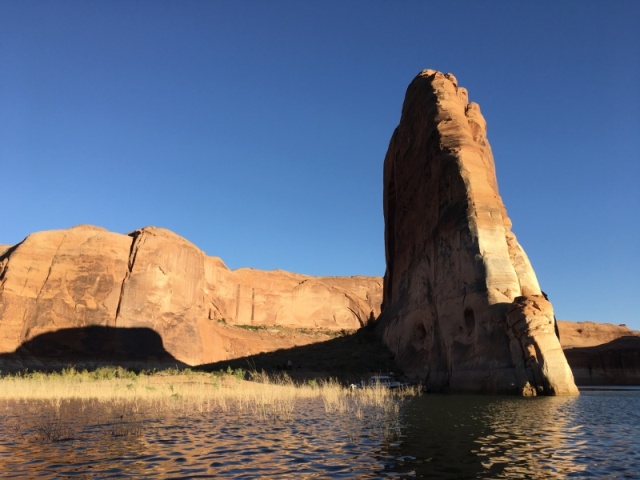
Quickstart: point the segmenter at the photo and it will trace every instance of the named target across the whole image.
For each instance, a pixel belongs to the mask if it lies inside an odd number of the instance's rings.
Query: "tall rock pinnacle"
[[[384,204],[386,256],[387,268],[384,281],[384,298],[380,324],[385,342],[395,353],[398,364],[434,390],[512,393],[523,395],[577,395],[578,391],[556,334],[553,309],[541,290],[530,262],[511,231],[511,224],[499,194],[492,152],[486,137],[486,123],[477,104],[468,102],[467,90],[458,86],[455,76],[425,69],[409,85],[403,106],[400,123],[393,134],[384,163]]]

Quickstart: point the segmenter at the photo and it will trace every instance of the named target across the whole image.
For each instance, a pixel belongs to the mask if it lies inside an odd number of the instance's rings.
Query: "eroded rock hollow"
[[[486,134],[486,123],[477,104],[469,102],[467,91],[458,85],[455,76],[425,69],[408,85],[400,122],[393,134],[384,163],[384,204],[386,263],[383,304],[379,327],[386,343],[395,354],[398,365],[434,390],[509,393],[524,395],[577,395],[578,391],[557,337],[553,309],[541,290],[530,262],[511,231],[511,224],[498,191],[494,162]]]

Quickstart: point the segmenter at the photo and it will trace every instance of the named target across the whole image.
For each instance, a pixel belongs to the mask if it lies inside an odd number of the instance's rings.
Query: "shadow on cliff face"
[[[577,385],[582,386],[609,385],[640,385],[640,336],[625,336],[604,344],[591,347],[580,347],[565,349],[564,353],[571,368]]]
[[[241,368],[245,370],[272,373],[285,371],[295,380],[305,380],[332,377],[345,382],[354,382],[367,377],[373,373],[399,373],[392,354],[382,343],[379,337],[369,328],[362,328],[356,332],[322,342],[232,359],[198,366],[197,370],[212,371]]]
[[[137,369],[146,369],[179,368],[187,366],[176,359],[164,348],[162,338],[154,330],[147,328],[119,328],[99,326],[88,326],[90,327],[68,328],[42,334],[24,343],[12,353],[0,354],[0,369],[6,371],[26,369],[35,370],[58,370],[70,365],[91,370],[106,365]]]

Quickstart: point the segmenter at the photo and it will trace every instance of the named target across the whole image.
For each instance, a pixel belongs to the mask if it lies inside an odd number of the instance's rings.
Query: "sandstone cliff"
[[[314,277],[279,271],[268,272],[249,269],[229,270],[219,258],[209,257],[187,240],[165,229],[147,227],[125,235],[90,226],[80,226],[69,229],[34,233],[19,244],[4,250],[0,257],[0,354],[15,352],[38,336],[68,329],[103,327],[114,329],[147,329],[160,335],[163,348],[170,357],[186,364],[193,365],[223,360],[252,351],[247,345],[228,335],[228,325],[279,326],[328,330],[357,329],[378,313],[382,295],[382,283],[379,278],[359,277]],[[62,350],[49,352],[52,356],[65,354],[61,345]],[[285,347],[292,342],[280,342]]]
[[[640,336],[640,332],[632,330],[625,325],[619,325],[587,321],[577,322],[562,320],[558,320],[557,322],[561,344],[565,350],[576,348],[592,347],[606,344],[623,337],[636,337]]]
[[[399,124],[392,136],[384,164],[384,203],[386,262],[383,308],[380,325],[384,340],[394,353],[400,366],[436,390],[480,392],[509,392],[521,394],[576,395],[578,391],[556,335],[552,307],[542,293],[528,258],[511,231],[511,224],[499,194],[492,154],[486,135],[486,124],[477,104],[468,102],[467,91],[459,86],[453,75],[425,69],[408,87]]]
[[[626,325],[616,325],[591,322],[578,322],[558,321],[560,339],[577,384],[582,386],[593,385],[640,385],[640,332],[631,330]]]
[[[80,226],[67,230],[35,233],[17,246],[0,246],[0,368],[65,367],[70,361],[91,363],[126,358],[130,364],[146,367],[187,363],[191,365],[253,356],[262,352],[280,351],[283,358],[295,358],[298,365],[306,356],[306,367],[322,363],[306,345],[320,343],[330,349],[331,330],[353,330],[378,313],[382,294],[382,278],[311,277],[279,271],[267,272],[251,269],[229,270],[219,258],[209,257],[185,240],[169,231],[150,227],[124,236],[91,226]],[[579,385],[610,384],[640,384],[640,333],[619,325],[559,321],[560,340]],[[351,355],[368,357],[364,364],[376,365],[370,351],[360,352],[358,345],[351,345]]]

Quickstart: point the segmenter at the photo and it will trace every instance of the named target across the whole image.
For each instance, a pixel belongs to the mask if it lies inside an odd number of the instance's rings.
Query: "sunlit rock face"
[[[589,322],[578,322],[558,321],[559,330],[561,343],[577,384],[581,385],[640,385],[640,332],[629,329],[626,325],[618,325]]]
[[[101,228],[83,225],[69,229],[34,233],[17,245],[0,249],[0,354],[12,353],[41,335],[63,330],[102,327],[157,332],[166,353],[180,362],[193,365],[234,358],[228,325],[279,326],[339,331],[357,329],[379,314],[382,295],[381,278],[363,277],[315,277],[279,271],[269,272],[251,269],[229,270],[219,258],[208,256],[189,241],[166,229],[146,227],[126,235],[110,232]],[[59,363],[78,342],[50,353]],[[87,356],[90,351],[76,352]],[[95,352],[103,355],[111,352]]]
[[[379,328],[401,367],[434,390],[558,395],[576,395],[578,391],[556,335],[552,306],[543,296],[530,262],[511,231],[511,224],[499,194],[492,152],[486,136],[486,123],[477,104],[469,103],[467,91],[458,85],[455,76],[425,69],[408,86],[399,125],[392,136],[384,164],[384,204],[386,260],[383,307]]]

